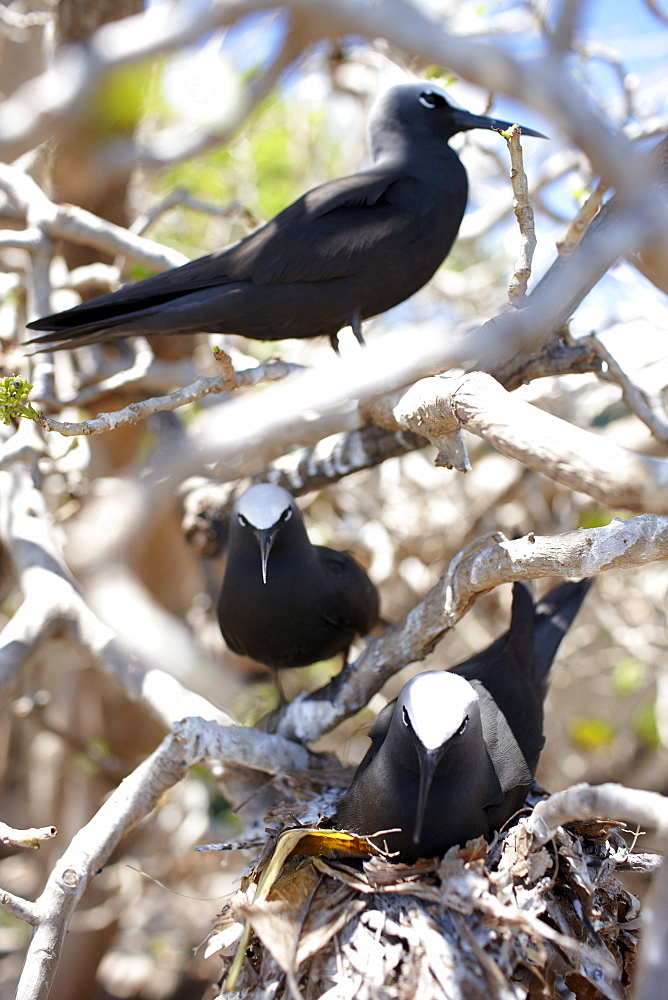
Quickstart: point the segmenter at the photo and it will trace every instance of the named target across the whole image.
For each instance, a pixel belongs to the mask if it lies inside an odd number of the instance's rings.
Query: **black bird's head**
[[[458,132],[479,128],[501,131],[508,129],[514,123],[483,116],[475,115],[453,103],[437,83],[429,81],[418,81],[394,86],[380,96],[371,109],[368,127],[370,148],[374,161],[384,155],[390,155],[406,146],[414,148],[422,143],[435,140],[446,142]],[[522,127],[522,135],[546,138],[542,133]]]
[[[310,546],[301,514],[293,496],[285,489],[276,485],[262,483],[251,486],[234,504],[230,529],[230,547],[247,552],[259,549],[263,583],[267,583],[267,567],[270,550],[298,550],[302,545]]]
[[[451,754],[460,758],[462,753],[473,755],[484,751],[478,694],[468,681],[453,672],[434,670],[418,674],[403,687],[397,699],[393,721],[395,727],[402,726],[403,732],[402,743],[410,742],[417,757],[419,773],[419,787],[412,843],[419,844],[430,789],[439,764]]]

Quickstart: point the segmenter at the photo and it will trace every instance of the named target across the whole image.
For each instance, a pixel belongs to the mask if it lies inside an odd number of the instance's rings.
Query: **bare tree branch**
[[[375,424],[366,424],[349,432],[330,436],[309,447],[288,452],[267,468],[252,477],[253,481],[277,483],[297,496],[332,484],[356,472],[378,466],[387,460],[425,447],[430,443],[424,434],[395,428],[396,421],[393,417],[390,430]],[[234,489],[227,483],[194,477],[179,490],[183,518],[182,525],[185,536],[200,556],[211,557],[221,553],[223,526],[229,515],[233,501]],[[526,382],[549,375],[597,371],[599,366],[596,356],[590,347],[578,341],[567,346],[559,341],[537,355],[517,357],[515,370],[506,369],[506,388],[512,389]],[[369,404],[373,417],[379,419],[374,404]]]
[[[184,188],[179,188],[174,189],[160,201],[136,218],[129,228],[131,232],[141,235],[167,212],[176,207],[185,207],[195,211],[221,218],[239,218],[251,227],[259,226],[260,221],[250,210],[237,201],[221,206],[207,202],[193,196]]]
[[[556,9],[554,29],[549,33],[549,40],[554,49],[562,53],[570,52],[573,46],[577,20],[582,0],[562,0]]]
[[[510,173],[513,190],[513,206],[520,232],[520,249],[508,290],[509,303],[513,306],[521,306],[525,298],[536,244],[536,239],[533,210],[530,199],[528,183],[523,163],[522,149],[520,141],[521,131],[519,126],[513,125],[506,138],[511,159],[511,169]]]
[[[580,783],[560,792],[555,793],[535,806],[530,817],[525,821],[536,847],[542,846],[552,838],[559,826],[595,818],[607,818],[627,821],[647,829],[654,829],[664,837],[668,837],[668,798],[654,792],[628,788],[620,784],[608,783],[597,786]]]
[[[596,336],[592,334],[583,338],[579,338],[579,342],[589,345],[605,364],[607,371],[600,370],[596,373],[601,380],[612,382],[620,386],[622,390],[622,396],[630,411],[634,413],[650,430],[653,436],[659,441],[668,443],[668,421],[666,417],[666,410],[661,399],[652,399],[644,390],[634,383],[624,371],[621,366]]]
[[[93,419],[75,423],[59,421],[44,415],[36,422],[46,430],[59,433],[64,436],[93,435],[107,432],[123,426],[132,426],[158,412],[173,410],[201,399],[208,395],[226,392],[230,390],[228,374],[207,377],[203,375],[190,385],[161,397],[156,397],[130,404],[122,409],[108,413],[102,413]],[[237,388],[256,385],[264,381],[279,381],[300,370],[302,366],[279,362],[269,362],[235,374]],[[137,378],[142,379],[149,369],[142,365]],[[119,375],[114,383],[124,386],[128,383]]]
[[[151,812],[162,795],[185,776],[188,765],[199,759],[197,744],[197,728],[186,722],[177,725],[152,755],[124,780],[105,802],[92,820],[80,829],[52,871],[43,892],[34,904],[37,921],[16,994],[16,1000],[47,1000],[71,917],[93,876],[103,866],[118,843],[139,821]]]
[[[17,829],[12,827],[0,821],[0,843],[9,846],[16,846],[30,848],[34,849],[38,847],[39,843],[57,836],[57,829],[53,826],[39,828]]]
[[[504,454],[564,485],[588,494],[611,508],[621,508],[634,511],[653,510],[659,513],[668,513],[668,463],[664,460],[634,452],[589,431],[581,429],[510,394],[490,375],[474,372],[455,378],[433,377],[418,382],[410,389],[366,406],[364,411],[367,417],[391,428],[391,418],[402,428],[424,434],[439,450],[437,464],[449,464],[450,459],[441,455],[441,444],[460,427],[481,437]]]
[[[35,904],[16,896],[8,891],[0,889],[0,908],[13,917],[34,926],[38,923],[39,915]]]
[[[86,245],[111,254],[123,253],[135,262],[159,271],[185,263],[189,259],[179,252],[163,246],[98,217],[87,211],[72,205],[58,205],[50,200],[32,178],[14,166],[0,163],[0,189],[4,191],[18,209],[24,213],[32,235],[36,228],[52,239],[65,239]]]
[[[660,8],[658,0],[644,0],[646,6],[664,25],[668,26],[668,15]]]
[[[565,234],[557,243],[557,248],[561,256],[566,257],[570,255],[581,240],[588,226],[601,208],[603,197],[607,190],[607,186],[600,181],[596,187],[589,195],[580,208],[576,216],[571,222]]]
[[[252,730],[236,726],[228,715],[202,697],[191,692],[175,678],[149,663],[142,663],[137,655],[124,648],[112,631],[94,615],[66,566],[41,494],[34,482],[35,453],[27,443],[19,450],[15,437],[26,439],[31,432],[27,423],[23,431],[10,440],[15,450],[10,461],[8,455],[0,472],[0,537],[11,555],[24,597],[23,603],[4,628],[0,637],[0,696],[8,698],[27,659],[52,634],[65,634],[91,657],[92,661],[120,685],[128,697],[144,706],[157,721],[167,727],[187,716],[199,716],[217,723],[221,728],[214,754],[224,766],[240,765],[273,773],[306,766],[308,757],[302,747],[273,739],[260,745]]]
[[[523,579],[536,579],[547,576],[561,576],[568,579],[589,576],[614,568],[628,567],[666,558],[668,554],[668,518],[645,514],[625,522],[615,519],[608,526],[543,537],[530,534],[520,539],[508,540],[499,533],[480,538],[458,554],[435,586],[401,621],[387,628],[382,636],[369,642],[355,663],[351,664],[329,684],[312,695],[301,696],[282,708],[271,722],[272,730],[292,739],[308,742],[314,741],[345,718],[360,710],[394,673],[408,664],[423,659],[468,610],[477,596],[501,584]]]

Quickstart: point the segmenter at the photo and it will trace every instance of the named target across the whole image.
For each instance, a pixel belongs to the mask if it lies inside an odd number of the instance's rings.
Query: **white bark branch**
[[[389,429],[402,428],[424,434],[440,451],[442,440],[459,426],[480,437],[507,456],[569,488],[588,494],[612,509],[620,508],[632,511],[650,510],[664,514],[668,514],[668,461],[632,451],[590,431],[579,428],[508,393],[492,376],[477,371],[453,378],[433,377],[419,381],[406,393],[393,395],[391,415],[396,422],[393,428],[385,407],[378,415],[380,422]],[[366,416],[375,420],[377,403],[364,407]]]
[[[36,925],[16,994],[16,1000],[46,1000],[55,974],[66,933],[73,913],[95,873],[105,864],[114,849],[128,832],[154,809],[162,795],[182,779],[190,766],[201,761],[218,757],[228,736],[216,724],[196,718],[188,718],[176,724],[157,749],[122,782],[88,823],[79,830],[50,874],[43,892],[33,904],[0,892],[0,907]],[[247,766],[254,767],[252,748],[268,747],[268,753],[278,745],[275,737],[255,732]],[[284,768],[291,770],[308,767],[308,752],[296,746],[292,761],[283,761]]]
[[[36,849],[42,841],[51,839],[57,835],[57,831],[55,826],[38,828],[16,829],[0,821],[0,843],[5,845],[22,847]]]
[[[13,917],[34,926],[38,923],[39,915],[34,903],[23,899],[5,890],[0,889],[0,908]]]
[[[272,773],[306,766],[308,755],[303,748],[273,737],[260,741],[252,730],[237,726],[227,714],[200,696],[190,691],[175,678],[129,652],[109,628],[94,615],[66,566],[42,496],[33,481],[36,456],[27,439],[33,432],[27,423],[10,442],[14,449],[0,470],[0,537],[13,561],[24,599],[20,607],[0,633],[0,698],[9,696],[28,657],[55,633],[66,635],[90,656],[92,661],[120,685],[128,697],[142,705],[159,723],[168,728],[186,716],[198,716],[218,724],[214,754],[224,766],[250,767]],[[27,443],[21,448],[17,436]]]
[[[186,775],[188,765],[200,758],[196,747],[197,732],[188,721],[176,726],[154,753],[120,784],[93,818],[75,835],[67,849],[50,874],[44,890],[34,905],[37,916],[37,923],[26,957],[15,1000],[47,1000],[71,917],[96,871],[103,866],[118,843],[139,821],[151,812],[162,795]]]
[[[513,125],[506,138],[511,159],[511,169],[510,174],[513,190],[513,207],[520,231],[520,246],[518,256],[508,290],[508,298],[511,306],[519,307],[524,304],[536,243],[534,216],[529,193],[529,186],[523,163],[522,147],[520,142],[521,130],[518,125]]]
[[[4,191],[16,207],[25,215],[30,236],[27,249],[39,249],[39,242],[34,241],[36,229],[53,240],[64,239],[91,247],[110,254],[123,254],[136,262],[159,271],[185,263],[188,259],[185,255],[98,217],[92,213],[73,205],[59,205],[51,201],[33,179],[16,167],[0,162],[0,190]]]
[[[620,784],[608,783],[597,786],[580,783],[560,792],[555,793],[535,806],[531,815],[525,822],[537,848],[543,845],[553,837],[559,827],[569,823],[582,822],[597,818],[605,818],[633,823],[647,829],[655,830],[664,838],[668,837],[668,798],[655,792],[628,788]]]
[[[64,436],[93,435],[107,432],[123,426],[132,426],[156,413],[175,409],[213,394],[219,394],[230,390],[228,374],[213,376],[201,376],[189,385],[164,396],[151,398],[131,404],[119,410],[100,414],[95,418],[80,422],[63,422],[42,414],[37,423],[47,431],[57,432]],[[268,362],[235,374],[235,388],[256,385],[263,381],[279,381],[294,373],[302,370],[301,366],[282,362]],[[121,378],[123,374],[114,378],[114,383],[125,386],[129,380]],[[142,379],[147,372],[142,368],[137,377]]]

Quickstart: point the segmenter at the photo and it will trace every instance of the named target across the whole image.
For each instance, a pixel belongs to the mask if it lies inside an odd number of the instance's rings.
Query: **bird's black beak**
[[[428,797],[431,787],[436,767],[443,753],[443,746],[430,750],[419,744],[418,755],[420,776],[418,797],[413,835],[413,843],[417,845],[420,839],[425,816]]]
[[[501,132],[511,128],[514,123],[484,116],[475,115],[463,109],[453,109],[453,119],[457,124],[457,131],[463,131],[480,128]],[[520,126],[522,135],[543,138],[549,138],[538,131]]]
[[[255,532],[260,549],[261,557],[261,563],[263,583],[266,584],[267,580],[267,566],[269,554],[277,532],[276,525],[266,529],[257,529]]]

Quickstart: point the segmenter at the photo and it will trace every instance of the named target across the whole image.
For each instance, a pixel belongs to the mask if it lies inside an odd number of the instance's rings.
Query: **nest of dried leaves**
[[[575,996],[579,1000],[626,1000],[636,957],[639,902],[620,882],[615,869],[633,867],[630,851],[617,823],[598,821],[562,829],[549,844],[536,850],[523,819],[489,845],[483,838],[450,850],[442,860],[423,861],[411,866],[392,862],[365,839],[303,828],[286,830],[270,847],[216,920],[207,951],[224,957],[221,998],[231,995],[248,1000],[274,998],[344,1000],[513,1000]]]

